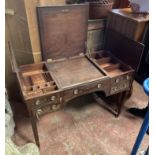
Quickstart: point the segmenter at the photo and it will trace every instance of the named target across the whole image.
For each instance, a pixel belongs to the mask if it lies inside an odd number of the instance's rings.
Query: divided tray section
[[[43,63],[39,63],[41,64],[37,64],[22,66],[20,69],[20,74],[22,86],[25,93],[25,95],[30,96],[44,94],[48,92],[57,90],[58,88],[55,82],[51,76],[51,75],[48,70],[45,64]]]
[[[128,66],[125,65],[120,62],[118,61],[120,60],[115,59],[111,54],[107,53],[99,52],[100,53],[95,53],[92,55],[98,65],[111,77],[113,77],[121,74],[130,70]]]
[[[112,65],[104,68],[107,73],[112,77],[119,75],[122,75],[120,74],[125,73],[129,71],[129,68],[121,64],[117,64],[119,63]]]

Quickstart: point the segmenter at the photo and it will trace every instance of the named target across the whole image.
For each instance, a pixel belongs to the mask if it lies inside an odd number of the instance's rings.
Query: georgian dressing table
[[[70,100],[79,96],[86,94],[100,91],[104,92],[105,96],[110,96],[114,94],[121,94],[127,91],[131,88],[134,77],[134,70],[138,65],[136,59],[140,57],[143,50],[143,45],[124,37],[116,32],[107,29],[105,45],[105,50],[88,52],[86,47],[89,7],[85,4],[81,5],[51,6],[37,8],[38,20],[43,61],[39,63],[24,65],[17,67],[13,53],[13,49],[10,47],[12,55],[12,63],[16,73],[23,100],[27,107],[30,115],[32,127],[36,143],[39,147],[39,140],[37,128],[37,120],[42,115],[46,113],[58,110],[63,107]],[[115,115],[119,115],[123,101],[121,98],[117,106],[118,107],[117,111],[113,110]],[[128,59],[128,55],[134,55],[133,59]]]

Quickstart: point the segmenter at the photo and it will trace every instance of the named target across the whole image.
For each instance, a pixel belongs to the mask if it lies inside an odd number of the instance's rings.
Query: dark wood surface
[[[104,49],[105,49],[111,52],[114,56],[118,58],[123,62],[128,65],[132,67],[133,69],[138,70],[141,59],[141,57],[143,53],[144,45],[140,43],[134,41],[122,35],[122,34],[110,29],[107,29],[106,31],[106,35]]]
[[[40,34],[41,44],[42,50],[43,60],[52,59],[56,59],[65,58],[78,55],[79,54],[85,52],[86,46],[87,33],[88,21],[89,8],[88,5],[67,5],[65,6],[58,6],[38,7],[37,9]]]

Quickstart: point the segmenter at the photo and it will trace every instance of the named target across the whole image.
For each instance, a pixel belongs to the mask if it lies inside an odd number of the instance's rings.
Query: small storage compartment
[[[93,53],[92,56],[95,60],[95,61],[99,66],[99,67],[103,70],[111,77],[113,77],[129,71],[132,69],[130,68],[124,64],[123,64],[117,59],[109,53],[107,52],[101,51],[97,53]]]
[[[111,77],[119,75],[125,72],[129,71],[129,68],[121,64],[117,64],[119,63],[115,64],[114,64],[104,68],[105,70]]]
[[[40,63],[40,64],[27,65],[20,67],[20,74],[22,87],[26,96],[32,96],[36,94],[43,94],[48,92],[57,90],[58,89],[56,84],[48,70],[45,64],[44,63]]]

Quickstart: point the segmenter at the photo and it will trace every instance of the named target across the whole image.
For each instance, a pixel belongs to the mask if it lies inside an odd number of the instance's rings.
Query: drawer
[[[52,103],[56,103],[60,102],[60,94],[59,93],[57,94],[53,94],[46,96],[45,96],[41,98],[36,99],[33,104],[33,107],[38,107],[38,106],[46,104],[48,102]]]
[[[127,90],[131,89],[130,88],[131,83],[128,81],[127,82],[123,82],[119,84],[113,85],[111,88],[110,94],[112,94],[110,95],[114,94]]]
[[[125,75],[119,76],[112,79],[111,80],[111,88],[110,93],[111,95],[114,94],[127,90],[129,90],[133,81],[133,76],[131,74],[127,74]]]
[[[61,107],[61,103],[54,103],[50,102],[49,104],[43,105],[38,108],[35,109],[35,114],[37,119],[39,119],[39,117],[47,113],[59,110]]]
[[[52,94],[40,97],[33,99],[27,100],[26,103],[29,113],[31,110],[31,109],[36,108],[38,108],[47,104],[61,103],[62,102],[62,98],[60,93],[54,93],[56,94]]]
[[[90,93],[98,91],[102,91],[100,90],[104,91],[105,89],[105,92],[108,88],[106,87],[109,87],[110,83],[110,81],[108,80],[104,81],[106,80],[100,80],[102,81],[98,81],[94,82],[79,86],[75,87],[65,91],[63,97],[64,95],[64,98],[65,102],[66,102],[71,99],[76,97],[79,96]]]
[[[129,82],[133,80],[133,78],[132,74],[126,74],[124,75],[115,77],[111,79],[111,84],[118,84],[122,82],[128,82],[129,80]]]

